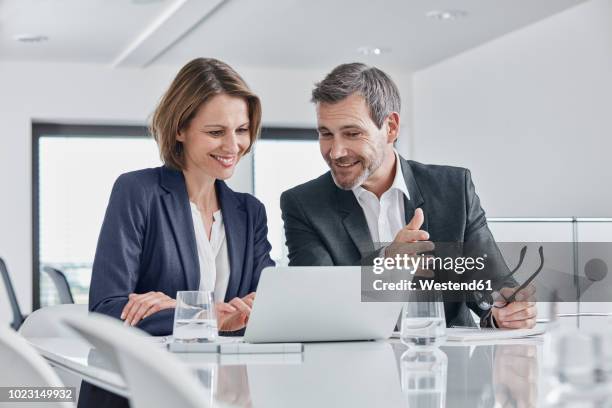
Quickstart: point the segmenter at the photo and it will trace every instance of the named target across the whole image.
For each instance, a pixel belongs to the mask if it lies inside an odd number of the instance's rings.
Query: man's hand
[[[510,298],[516,289],[514,288],[503,288],[499,291],[500,297],[496,299],[492,310],[492,314],[495,320],[497,327],[502,328],[522,329],[523,328],[533,328],[536,323],[537,310],[535,301],[535,286],[529,285],[516,294],[514,302],[507,304],[504,298]]]
[[[420,229],[424,222],[424,214],[422,208],[417,208],[410,222],[396,234],[394,241],[385,250],[385,257],[394,257],[398,254],[402,255],[405,254],[412,256],[425,252],[434,251],[435,245],[430,241],[428,232]],[[433,277],[433,272],[429,270],[420,268],[415,274],[416,276],[427,277]]]
[[[255,297],[255,292],[253,292],[242,298],[237,297],[233,299],[228,303],[218,303],[215,305],[219,331],[235,331],[244,328],[248,322]]]
[[[137,294],[133,293],[128,296],[128,302],[123,309],[120,318],[124,320],[124,324],[134,326],[147,317],[157,312],[162,310],[176,307],[176,300],[166,295],[162,292],[155,292],[151,291],[143,294]]]
[[[415,242],[420,241],[425,241],[429,239],[429,234],[425,231],[420,229],[424,222],[424,214],[422,208],[417,208],[415,211],[413,216],[409,223],[397,233],[395,238],[392,244],[402,244]]]

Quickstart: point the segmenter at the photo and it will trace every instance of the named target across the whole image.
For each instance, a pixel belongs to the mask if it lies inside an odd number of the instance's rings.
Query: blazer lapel
[[[167,212],[167,216],[170,221],[183,269],[187,286],[187,290],[198,290],[200,281],[200,272],[193,221],[187,192],[183,174],[179,171],[173,170],[165,166],[161,168],[161,174],[160,185],[169,193],[162,196],[162,201]]]
[[[424,222],[421,229],[427,231],[428,229],[428,212],[423,208],[425,203],[409,163],[399,155],[403,175],[410,197],[410,199],[403,197],[404,201],[405,222],[408,224],[414,215],[415,210],[418,208],[422,208],[424,213]]]
[[[343,224],[348,234],[358,249],[362,257],[363,257],[375,250],[364,213],[352,191],[348,190],[342,190],[337,188],[337,196],[340,213],[343,213]]]
[[[220,203],[222,214],[227,244],[230,268],[230,275],[225,297],[225,301],[227,302],[239,295],[240,286],[243,270],[246,247],[246,236],[247,214],[241,203],[236,199],[235,194],[223,181],[217,180],[215,184],[218,198]]]

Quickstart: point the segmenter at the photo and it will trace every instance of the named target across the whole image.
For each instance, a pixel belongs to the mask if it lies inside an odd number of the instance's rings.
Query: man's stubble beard
[[[380,153],[375,161],[374,161],[366,168],[362,172],[351,184],[346,183],[342,185],[337,179],[334,172],[333,168],[330,163],[331,159],[327,161],[333,179],[335,184],[341,189],[346,190],[351,190],[356,187],[361,185],[380,167],[384,160],[385,156],[385,152],[384,145],[378,146]],[[363,162],[361,159],[360,161],[362,164]]]

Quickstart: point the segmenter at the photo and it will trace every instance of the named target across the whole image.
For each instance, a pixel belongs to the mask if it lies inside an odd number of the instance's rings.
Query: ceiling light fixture
[[[131,0],[132,4],[137,5],[147,5],[156,3],[160,3],[166,0]]]
[[[468,13],[462,10],[433,10],[426,13],[425,16],[429,18],[445,21],[454,20],[461,18],[465,18]]]
[[[38,34],[19,34],[14,36],[14,39],[17,41],[27,43],[38,43],[48,41],[49,39],[47,36]]]
[[[357,52],[363,55],[376,55],[376,56],[380,55],[384,53],[388,53],[391,51],[390,48],[382,47],[362,46],[357,49]]]

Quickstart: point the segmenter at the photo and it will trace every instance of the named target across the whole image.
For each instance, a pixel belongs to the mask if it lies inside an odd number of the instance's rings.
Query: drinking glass
[[[422,408],[442,408],[446,407],[447,374],[448,366],[448,358],[445,353],[438,348],[410,348],[400,358],[401,387],[404,394],[407,398],[408,406]]]
[[[177,291],[173,333],[174,341],[181,342],[208,342],[215,341],[218,335],[217,322],[214,303],[214,293],[211,291]]]
[[[436,291],[416,290],[410,292],[408,301],[404,305],[402,310],[401,329],[400,337],[402,342],[408,346],[427,347],[436,347],[443,343],[446,337],[446,324],[444,311],[444,307],[441,294]]]

